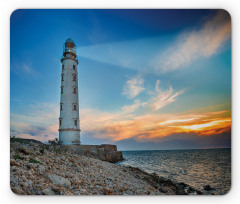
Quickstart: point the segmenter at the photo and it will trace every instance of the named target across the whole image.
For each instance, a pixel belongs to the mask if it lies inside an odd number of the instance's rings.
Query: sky
[[[231,144],[231,17],[225,10],[163,10],[159,9],[149,10],[116,9],[104,10],[91,9],[63,10],[51,9],[45,10],[35,9],[23,10],[19,9],[13,12],[10,19],[10,136],[39,140],[45,142],[58,137],[58,120],[60,112],[61,57],[65,40],[70,37],[76,43],[78,60],[79,105],[80,111],[80,139],[82,144],[116,144],[119,150],[157,150],[180,149],[230,148]]]

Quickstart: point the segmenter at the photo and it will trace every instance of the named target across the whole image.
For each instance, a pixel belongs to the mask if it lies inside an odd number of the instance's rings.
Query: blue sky
[[[122,149],[169,149],[230,147],[231,143],[231,19],[227,12],[220,10],[85,10],[50,10],[15,10],[11,16],[10,33],[10,78],[11,128],[11,134],[19,137],[36,139],[44,141],[58,137],[58,125],[60,94],[61,57],[65,40],[70,36],[76,44],[79,62],[78,69],[81,140],[83,144],[115,143]]]

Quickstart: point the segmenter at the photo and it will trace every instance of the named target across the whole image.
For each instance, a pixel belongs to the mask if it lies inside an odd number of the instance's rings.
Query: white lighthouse
[[[59,139],[62,143],[64,145],[80,144],[80,138],[79,115],[79,111],[78,88],[78,72],[77,68],[78,62],[75,49],[76,48],[75,44],[72,39],[68,38],[65,42],[63,53],[63,56],[61,60],[62,65],[61,80],[61,93],[60,106],[59,129]]]

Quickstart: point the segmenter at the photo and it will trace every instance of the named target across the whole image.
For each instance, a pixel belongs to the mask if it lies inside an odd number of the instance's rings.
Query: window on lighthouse
[[[63,85],[61,88],[61,94],[63,94]]]
[[[77,110],[77,108],[76,104],[73,104],[73,110]]]
[[[61,102],[60,106],[60,110],[63,110],[63,104]]]
[[[73,65],[73,69],[75,70],[75,65]]]
[[[64,65],[62,65],[62,69],[64,69]]]
[[[60,127],[62,124],[62,120],[60,118],[59,123]]]
[[[76,127],[77,125],[77,120],[74,120],[74,123]]]
[[[73,81],[77,82],[76,81],[76,75],[73,75]]]
[[[64,74],[62,74],[61,77],[61,81],[64,81]]]
[[[77,92],[76,91],[76,87],[73,88],[73,93],[76,94]]]

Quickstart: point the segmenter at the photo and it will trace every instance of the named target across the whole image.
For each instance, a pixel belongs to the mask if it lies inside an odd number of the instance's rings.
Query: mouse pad
[[[19,195],[113,195],[222,195],[228,193],[231,187],[231,16],[226,10],[212,9],[21,9],[13,11],[10,18],[10,185],[12,192]]]

